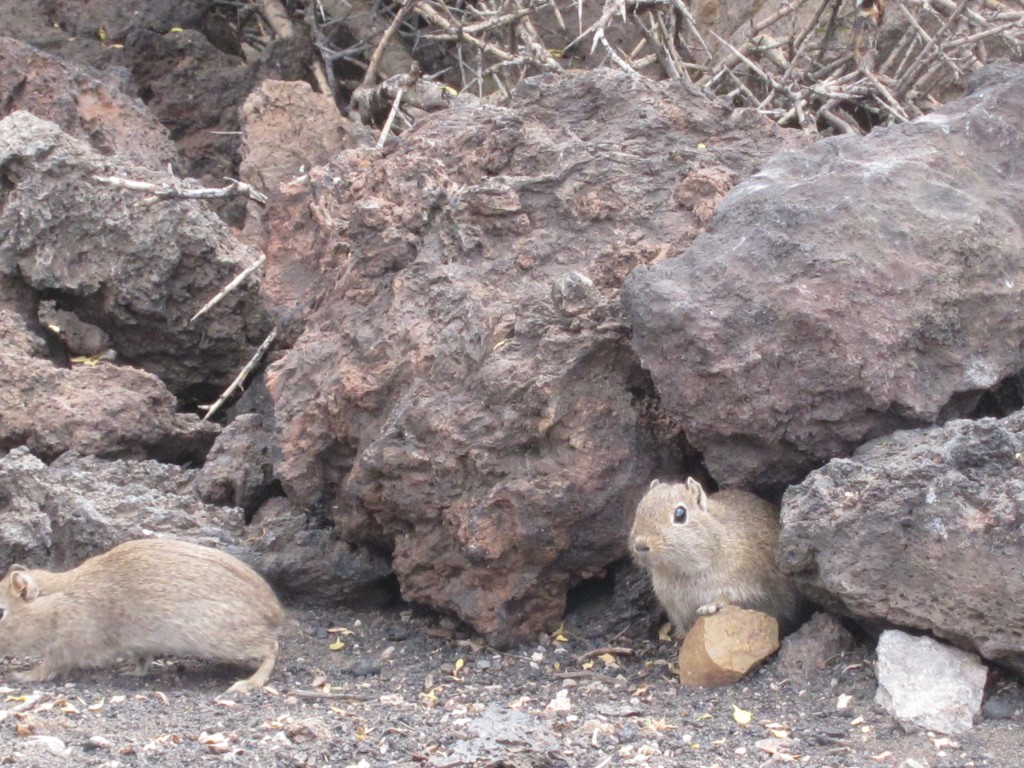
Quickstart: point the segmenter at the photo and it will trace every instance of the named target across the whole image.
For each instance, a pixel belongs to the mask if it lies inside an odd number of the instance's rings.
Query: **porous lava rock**
[[[391,551],[404,597],[459,615],[496,644],[531,638],[562,615],[567,589],[622,556],[636,499],[657,466],[662,435],[654,439],[657,404],[650,381],[631,348],[617,294],[628,271],[686,246],[701,229],[700,217],[681,205],[675,190],[700,167],[726,167],[742,179],[784,142],[783,133],[753,112],[737,112],[681,84],[641,82],[608,70],[526,80],[508,108],[459,105],[426,119],[384,153],[354,149],[281,190],[268,207],[268,267],[263,291],[291,349],[266,372],[282,457],[275,470],[288,497],[300,505],[325,510],[352,541],[371,541]]]
[[[238,556],[244,553],[239,541],[243,521],[240,510],[203,504],[190,491],[193,471],[153,461],[108,460],[69,451],[48,465],[24,447],[13,450],[0,460],[0,515],[5,523],[0,534],[0,558],[4,563],[19,562],[61,570],[73,566],[126,540],[155,536],[167,536],[225,549]]]
[[[1024,575],[1021,568],[1024,548],[1024,411],[1002,419],[956,420],[939,427],[898,432],[861,448],[849,459],[835,459],[786,492],[782,505],[781,565],[794,574],[803,590],[819,603],[873,627],[897,626],[927,632],[1019,671],[1024,671]]]
[[[191,316],[261,254],[238,241],[202,202],[179,199],[144,205],[139,194],[101,183],[95,176],[111,176],[160,183],[170,180],[166,176],[114,158],[102,157],[87,145],[61,131],[57,125],[20,110],[0,120],[0,232],[0,272],[103,331],[110,337],[119,363],[133,365],[156,375],[176,394],[216,391],[226,385],[252,354],[266,328],[255,281],[244,282],[202,318],[190,324]]]
[[[978,81],[969,95],[911,123],[873,131],[867,138],[837,137],[776,156],[761,171],[732,189],[718,206],[708,230],[690,248],[654,266],[637,268],[628,278],[622,295],[633,330],[632,345],[651,374],[667,414],[680,422],[692,444],[702,451],[710,474],[722,485],[781,489],[833,457],[849,455],[860,443],[891,431],[971,414],[981,396],[1024,368],[1024,234],[1019,213],[1024,201],[1024,69],[1013,67]]]
[[[12,309],[8,291],[0,292],[0,452],[25,445],[40,458],[51,460],[70,450],[91,455],[112,458],[156,459],[170,463],[200,462],[211,446],[219,429],[214,424],[201,422],[195,415],[178,413],[176,399],[156,376],[141,370],[104,361],[80,365],[56,364],[47,348],[44,329]]]
[[[138,98],[134,98],[98,79],[88,71],[43,52],[23,42],[0,36],[0,118],[21,109],[59,125],[63,131],[87,142],[101,155],[117,155],[123,160],[152,169],[163,169],[179,160],[166,128],[158,122]]]

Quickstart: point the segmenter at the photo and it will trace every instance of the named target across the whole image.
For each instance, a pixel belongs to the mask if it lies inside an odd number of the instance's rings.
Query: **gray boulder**
[[[993,660],[1024,672],[1024,545],[1024,411],[1003,419],[959,420],[928,429],[899,432],[865,446],[848,459],[836,459],[787,491],[783,499],[780,561],[812,598],[829,607],[876,626],[896,625],[925,631]]]
[[[4,169],[6,187],[0,213],[0,273],[107,333],[118,361],[154,373],[176,394],[212,384],[225,386],[247,361],[267,330],[258,299],[258,281],[250,278],[194,325],[188,324],[191,316],[242,270],[257,260],[260,252],[241,243],[201,201],[180,200],[144,205],[142,195],[99,183],[94,176],[117,176],[160,184],[173,179],[116,157],[103,157],[85,143],[62,132],[57,125],[20,110],[0,120],[0,164]]]
[[[623,298],[633,330],[632,345],[651,374],[668,414],[678,420],[720,484],[781,488],[832,457],[847,455],[860,443],[891,431],[971,414],[980,396],[1024,368],[1024,234],[1019,213],[1024,203],[1024,74],[1019,66],[923,119],[858,138],[834,138],[776,156],[759,173],[733,189],[719,205],[707,232],[681,255],[634,271],[623,286]]]

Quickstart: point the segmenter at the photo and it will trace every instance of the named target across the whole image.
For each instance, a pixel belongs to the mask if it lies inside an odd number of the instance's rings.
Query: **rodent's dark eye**
[[[0,607],[0,621],[2,621],[5,616],[6,612],[6,608]]]
[[[680,503],[675,509],[673,515],[673,522],[677,524],[682,524],[687,521],[688,513],[686,507]]]

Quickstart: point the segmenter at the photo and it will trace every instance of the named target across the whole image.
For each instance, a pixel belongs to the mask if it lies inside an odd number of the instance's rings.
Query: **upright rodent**
[[[232,556],[211,548],[174,540],[148,539],[126,542],[61,574],[13,565],[0,583],[0,653],[40,657],[42,663],[19,677],[27,681],[44,681],[76,668],[108,666],[120,656],[136,660],[139,674],[146,674],[154,655],[191,656],[237,662],[260,660],[260,666],[251,677],[236,682],[228,692],[243,692],[265,685],[274,667],[278,649],[276,632],[282,622],[282,609],[272,589],[254,570]]]
[[[685,483],[664,484],[655,480],[639,504],[630,538],[632,552],[637,563],[650,572],[655,592],[680,637],[687,632],[700,614],[712,612],[727,604],[759,610],[778,618],[782,632],[793,630],[801,618],[805,603],[792,581],[778,568],[775,557],[780,528],[777,511],[771,504],[750,493],[729,489],[708,497],[696,479],[688,478]]]

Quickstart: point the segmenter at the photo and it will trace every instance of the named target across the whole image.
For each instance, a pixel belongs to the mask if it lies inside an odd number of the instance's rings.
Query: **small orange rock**
[[[685,685],[708,687],[724,686],[737,682],[753,667],[776,651],[779,646],[778,620],[768,614],[732,606],[726,606],[713,615],[700,617],[685,637],[680,649],[678,662],[681,682]]]

